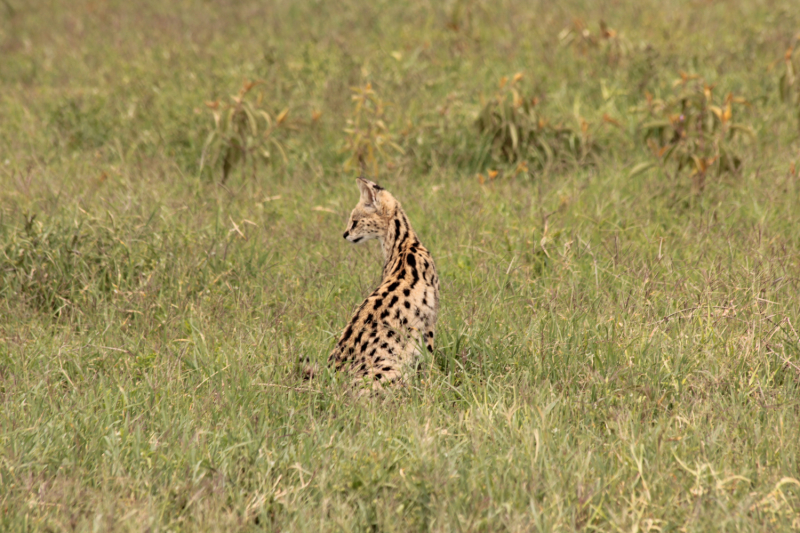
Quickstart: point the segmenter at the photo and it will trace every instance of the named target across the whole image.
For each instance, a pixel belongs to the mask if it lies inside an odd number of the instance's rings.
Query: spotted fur
[[[344,330],[328,359],[329,364],[335,369],[349,372],[357,378],[368,378],[380,384],[397,381],[410,369],[414,367],[422,346],[432,352],[439,305],[439,281],[431,254],[420,242],[399,202],[387,190],[372,182],[360,177],[357,182],[361,193],[360,201],[352,212],[343,236],[348,242],[359,243],[378,238],[382,247],[384,260],[382,282],[359,307]]]

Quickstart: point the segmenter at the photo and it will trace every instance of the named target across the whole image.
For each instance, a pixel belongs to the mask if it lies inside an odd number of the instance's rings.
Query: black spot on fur
[[[390,312],[391,311],[386,310],[382,312],[380,316],[380,320],[381,318],[382,320],[389,316]]]
[[[389,286],[388,289],[389,292],[394,292],[392,291],[396,290],[400,283],[396,281]]]
[[[387,307],[391,309],[398,300],[399,299],[397,295],[394,295]]]
[[[414,255],[413,254],[410,254],[406,256],[406,261],[411,267],[415,267],[416,265],[416,260]]]
[[[375,373],[375,379],[379,380],[382,379],[383,375],[381,373],[377,373],[376,375]]]
[[[392,370],[393,369],[389,366],[386,366],[381,369],[385,372],[388,372]]]
[[[405,300],[404,305],[406,309],[410,309],[411,305],[410,306],[410,302],[406,301]]]
[[[384,350],[388,348],[388,343],[384,342],[384,343],[380,345],[380,348]]]
[[[429,331],[427,334],[428,337],[432,338],[434,337],[434,333],[433,331]]]
[[[404,296],[408,297],[410,294],[410,289],[407,288],[403,290],[403,292]]]
[[[340,345],[347,341],[352,334],[352,325],[349,325],[345,331],[340,341]]]
[[[382,305],[383,300],[381,299],[376,299],[374,304],[373,309],[376,310]]]

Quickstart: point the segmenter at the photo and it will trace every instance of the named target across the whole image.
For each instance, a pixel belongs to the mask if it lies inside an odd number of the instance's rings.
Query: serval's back
[[[399,202],[387,191],[375,183],[358,177],[361,198],[351,215],[344,238],[353,243],[358,243],[373,239],[379,239],[383,250],[384,264],[381,284],[367,297],[354,314],[329,357],[328,361],[335,369],[348,371],[358,378],[367,377],[380,383],[394,382],[414,366],[423,346],[432,352],[439,305],[439,282],[431,254],[420,242]]]

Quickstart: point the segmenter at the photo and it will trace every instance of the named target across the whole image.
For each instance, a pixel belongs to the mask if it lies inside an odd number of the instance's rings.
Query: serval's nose
[[[349,235],[349,231],[345,231],[343,235],[343,238],[347,239]]]

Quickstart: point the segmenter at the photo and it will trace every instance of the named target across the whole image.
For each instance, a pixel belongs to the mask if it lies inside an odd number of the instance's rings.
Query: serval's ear
[[[361,193],[361,197],[366,207],[371,207],[377,209],[379,206],[378,194],[379,190],[375,184],[370,181],[360,177],[356,180]]]

